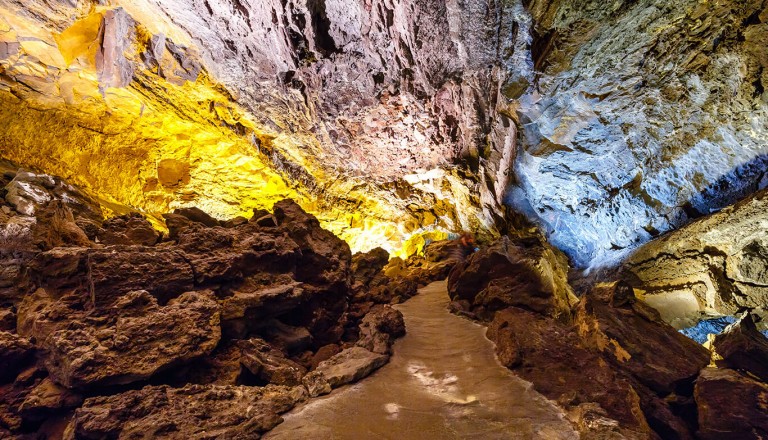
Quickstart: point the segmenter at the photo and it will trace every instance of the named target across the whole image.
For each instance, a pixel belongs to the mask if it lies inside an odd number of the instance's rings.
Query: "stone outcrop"
[[[488,338],[495,342],[499,361],[524,379],[532,382],[535,389],[564,407],[572,420],[585,436],[610,437],[620,435],[630,438],[693,438],[696,422],[692,389],[701,369],[710,363],[710,352],[663,321],[656,311],[636,298],[632,287],[622,282],[596,284],[579,299],[574,298],[567,281],[568,267],[565,261],[538,237],[504,238],[469,257],[465,263],[456,266],[449,279],[449,290],[454,310],[489,323]],[[492,304],[485,300],[493,288],[504,293],[493,296],[500,299]]]
[[[52,201],[23,196],[32,215],[8,208],[0,228],[13,224],[26,224],[13,249],[5,241],[0,248],[2,283],[0,346],[0,436],[54,438],[107,438],[140,435],[173,438],[184,436],[255,437],[281,421],[279,414],[308,398],[330,393],[331,389],[363,378],[388,361],[392,343],[406,332],[401,314],[386,304],[375,304],[363,295],[359,299],[369,305],[350,311],[357,302],[355,278],[382,289],[395,280],[382,274],[388,256],[385,251],[374,264],[353,266],[350,248],[290,199],[276,203],[272,213],[255,212],[252,221],[240,218],[220,222],[193,208],[168,214],[169,234],[157,233],[148,219],[134,212],[102,220],[72,187],[64,196],[52,191]],[[71,188],[62,182],[36,174],[35,179],[53,188]]]
[[[733,370],[725,369],[708,368],[703,371],[696,382],[695,395],[698,408],[699,429],[697,433],[698,437],[705,440],[712,440],[726,438],[758,439],[768,435],[768,411],[766,411],[766,399],[768,399],[768,385],[746,377]]]
[[[718,356],[722,358],[721,364],[733,369],[744,371],[768,383],[768,338],[757,330],[753,316],[746,312],[737,322],[726,328],[724,332],[714,338],[713,347]]]
[[[659,310],[663,318],[678,328],[689,327],[702,318],[733,315],[742,309],[754,309],[755,313],[763,314],[768,300],[768,279],[764,278],[768,270],[768,248],[764,236],[768,197],[768,192],[762,191],[742,201],[651,242],[635,251],[622,265],[623,278],[636,288],[645,302]]]

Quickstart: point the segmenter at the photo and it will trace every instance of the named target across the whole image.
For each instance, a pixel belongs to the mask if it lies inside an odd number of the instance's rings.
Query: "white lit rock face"
[[[510,193],[509,202],[526,209],[548,229],[552,242],[566,251],[581,266],[606,264],[654,236],[685,224],[690,218],[722,208],[766,185],[765,174],[768,149],[768,96],[763,88],[768,81],[768,57],[764,48],[768,37],[768,12],[760,2],[678,0],[674,1],[650,0],[605,2],[532,0],[529,7],[536,22],[533,53],[536,70],[545,72],[537,78],[537,87],[520,98],[515,107],[521,124],[521,143],[515,166],[519,189]]]

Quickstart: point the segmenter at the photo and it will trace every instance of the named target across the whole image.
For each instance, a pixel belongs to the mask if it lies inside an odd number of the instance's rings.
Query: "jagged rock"
[[[20,370],[25,367],[27,362],[31,359],[34,353],[34,348],[28,339],[5,331],[0,331],[0,383],[4,383],[6,380],[13,379]]]
[[[252,339],[240,342],[239,346],[242,352],[241,363],[253,374],[258,377],[266,383],[281,385],[293,386],[301,384],[302,378],[306,371],[303,367],[292,361],[284,357],[283,353],[271,347],[266,341],[258,339]]]
[[[768,338],[757,330],[752,314],[745,313],[737,322],[726,328],[724,332],[714,338],[713,346],[717,354],[723,358],[722,364],[730,368],[745,371],[768,383]]]
[[[0,308],[0,331],[7,332],[16,332],[16,313],[9,308]]]
[[[234,291],[234,295],[223,300],[222,305],[222,323],[225,333],[234,335],[243,336],[247,335],[255,326],[259,328],[261,321],[281,314],[296,308],[306,299],[307,293],[302,287],[301,283],[294,282],[290,284],[264,288],[256,286],[251,290],[246,284]]]
[[[352,258],[351,269],[354,277],[353,290],[366,289],[377,276],[383,276],[382,271],[389,261],[389,253],[385,250],[381,248],[376,248],[366,253],[355,253]]]
[[[101,222],[103,218],[101,209],[98,203],[73,186],[66,183],[60,179],[49,175],[36,173],[20,169],[14,176],[13,180],[5,186],[5,200],[21,215],[34,216],[52,201],[60,202],[77,217],[82,217]]]
[[[99,242],[108,245],[132,245],[153,246],[159,241],[160,235],[144,217],[137,213],[133,213],[111,218],[104,222],[101,228],[95,235]]]
[[[262,387],[203,385],[188,385],[182,388],[172,388],[165,386],[151,386],[106,397],[87,398],[83,406],[76,410],[65,439],[137,438],[136,437],[165,439],[178,438],[256,438],[282,421],[279,414],[289,410],[306,398],[306,390],[302,387],[267,386]]]
[[[118,298],[125,293],[136,290],[146,290],[153,294],[163,303],[182,293],[193,289],[194,284],[193,271],[184,254],[171,248],[158,248],[142,246],[111,246],[102,249],[70,248],[59,248],[39,254],[31,266],[32,276],[40,286],[53,290],[77,289],[86,293],[96,307],[104,308],[109,306]]]
[[[315,397],[327,394],[331,392],[332,388],[323,374],[323,373],[316,371],[312,371],[303,377],[302,382],[308,393],[309,397]]]
[[[396,339],[405,335],[406,331],[402,313],[394,309],[387,305],[377,305],[372,308],[370,312],[364,316],[360,325],[359,338],[357,345],[366,349],[374,353],[390,355],[393,343]]]
[[[756,381],[741,375],[735,371],[727,369],[706,368],[701,373],[696,382],[694,394],[698,408],[699,429],[696,436],[704,440],[735,439],[760,439],[768,436],[768,412],[766,408],[766,402],[768,398],[768,385]]]
[[[583,341],[588,345],[604,353],[606,357],[620,369],[629,372],[643,384],[661,395],[666,395],[680,388],[688,388],[700,371],[710,363],[710,352],[700,345],[680,333],[662,320],[656,311],[643,303],[636,300],[632,288],[620,282],[597,286],[580,301],[577,312],[576,323]]]
[[[113,304],[112,318],[101,318],[92,314],[60,316],[47,335],[38,329],[35,335],[46,352],[44,359],[47,370],[56,382],[69,388],[129,383],[149,378],[159,371],[184,363],[211,352],[220,339],[219,308],[211,292],[188,292],[172,300],[165,306],[159,306],[156,299],[145,291],[134,291],[120,298]],[[51,317],[43,314],[43,319]],[[36,318],[28,316],[33,322]]]
[[[617,373],[597,354],[583,347],[576,329],[552,318],[514,307],[497,312],[488,329],[487,337],[495,343],[499,360],[522,378],[533,383],[537,391],[567,407],[588,403],[594,403],[600,406],[610,419],[616,420],[622,428],[630,429],[642,438],[649,435],[650,429],[640,407],[640,398],[630,382]]]
[[[764,238],[764,224],[768,210],[768,191],[761,191],[741,202],[692,223],[643,246],[630,256],[622,266],[623,276],[641,295],[642,299],[660,312],[663,318],[677,328],[691,327],[704,316],[734,315],[742,308],[757,309],[768,304],[768,245]]]
[[[274,319],[265,323],[260,330],[260,334],[273,346],[281,350],[289,355],[293,355],[308,349],[312,344],[312,336],[306,328],[290,326],[276,319]]]
[[[346,384],[355,382],[369,375],[374,371],[384,365],[388,359],[387,355],[374,353],[362,347],[352,347],[346,349],[327,360],[320,363],[315,371],[322,373],[332,388],[336,388]]]
[[[577,301],[567,281],[568,264],[565,256],[545,242],[542,237],[529,236],[516,238],[504,237],[488,247],[472,255],[453,269],[448,280],[448,289],[453,301],[469,301],[478,316],[491,319],[493,312],[512,306],[525,308],[537,312],[562,317],[567,320],[571,312],[571,305]]]
[[[48,378],[45,378],[29,392],[19,407],[19,412],[24,419],[33,420],[42,420],[50,416],[51,413],[64,409],[78,408],[84,399],[81,395],[57,384]]]
[[[174,210],[173,214],[182,216],[193,222],[201,223],[206,226],[211,227],[220,226],[220,222],[202,210],[196,207],[190,207],[188,208],[179,208]]]

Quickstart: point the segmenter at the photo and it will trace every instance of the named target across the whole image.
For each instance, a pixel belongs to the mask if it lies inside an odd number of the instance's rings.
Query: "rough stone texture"
[[[4,383],[7,379],[13,379],[16,375],[32,357],[34,353],[34,347],[28,339],[5,331],[0,331],[0,383]]]
[[[664,319],[678,328],[689,327],[705,316],[733,315],[742,308],[753,309],[760,315],[768,302],[768,246],[765,240],[765,229],[768,222],[768,191],[760,191],[753,196],[653,241],[638,249],[622,264],[623,278],[636,288],[643,300],[660,311]]]
[[[107,397],[87,398],[83,406],[77,410],[67,431],[66,439],[139,438],[163,438],[167,439],[182,438],[256,438],[282,421],[279,415],[306,398],[306,392],[303,387],[268,386],[263,388],[241,386],[189,385],[182,388],[172,388],[165,386],[152,386]]]
[[[656,393],[666,395],[690,385],[701,369],[707,366],[710,360],[710,351],[680,333],[663,321],[655,310],[635,299],[632,288],[621,283],[597,286],[579,302],[576,320],[579,331],[585,344],[602,352],[619,368],[632,374],[636,379]]]
[[[401,312],[392,308],[387,305],[376,305],[363,318],[359,328],[359,338],[357,345],[366,349],[374,353],[390,355],[393,343],[396,339],[405,335],[406,331],[404,320]]]
[[[762,48],[768,31],[765,1],[724,1],[703,3],[696,0],[623,0],[618,2],[534,0],[526,2],[533,22],[529,40],[531,47],[527,80],[535,84],[510,106],[521,128],[521,141],[514,167],[518,186],[507,199],[544,225],[554,245],[566,251],[579,266],[607,263],[660,233],[672,230],[700,215],[724,207],[766,185],[768,95],[764,92],[768,61]]]
[[[448,289],[453,301],[469,301],[474,312],[488,319],[492,319],[493,312],[512,306],[524,308],[537,312],[569,319],[571,305],[577,301],[567,280],[568,262],[564,255],[546,243],[543,237],[535,236],[505,237],[472,255],[453,269],[448,280]]]
[[[756,381],[741,375],[735,371],[727,369],[708,368],[703,370],[695,385],[695,396],[698,409],[699,430],[696,436],[704,440],[711,440],[727,438],[731,439],[758,439],[768,437],[768,411],[766,407],[768,400],[768,385]]]
[[[346,384],[355,382],[369,375],[374,371],[384,365],[388,359],[388,355],[378,354],[361,347],[351,347],[343,351],[318,365],[316,371],[323,374],[331,387],[336,388]]]
[[[747,312],[737,322],[726,328],[724,332],[716,336],[713,343],[714,350],[722,359],[721,363],[730,368],[748,372],[764,382],[768,382],[768,338],[757,330],[753,316]]]
[[[160,235],[144,217],[137,213],[132,213],[125,215],[114,217],[104,222],[97,235],[98,241],[108,245],[136,245],[151,246],[157,243],[160,239]]]
[[[145,291],[134,291],[120,298],[114,305],[116,318],[99,325],[89,321],[89,316],[83,316],[81,321],[69,317],[60,327],[47,335],[34,334],[47,352],[46,368],[56,382],[70,388],[87,386],[131,383],[148,378],[160,371],[210,353],[220,340],[219,310],[211,292],[191,292],[183,294],[163,307],[159,306],[154,298]]]
[[[266,383],[281,385],[293,386],[301,384],[302,378],[306,372],[304,368],[292,361],[285,358],[283,354],[279,351],[274,349],[263,340],[255,339],[240,342],[240,348],[242,352],[241,363],[253,374],[257,376]]]

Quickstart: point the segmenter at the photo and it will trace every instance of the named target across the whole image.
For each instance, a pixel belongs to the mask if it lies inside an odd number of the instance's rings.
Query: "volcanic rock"
[[[303,367],[290,360],[285,358],[282,352],[273,348],[265,341],[258,339],[249,339],[251,340],[241,341],[239,345],[242,352],[241,363],[253,374],[266,383],[278,385],[282,385],[293,386],[301,384],[302,378],[306,371]]]
[[[27,362],[31,359],[34,353],[34,348],[28,339],[5,331],[0,331],[0,384],[10,379],[13,379],[20,370],[25,367]]]
[[[387,305],[376,305],[363,318],[360,325],[358,345],[374,353],[390,355],[393,343],[396,339],[405,335],[406,330],[402,313],[394,309]]]
[[[745,313],[738,321],[730,326],[721,334],[715,337],[713,345],[716,352],[723,360],[719,363],[733,369],[744,371],[756,377],[764,382],[768,382],[768,338],[757,330],[753,314]]]
[[[205,385],[189,385],[182,388],[171,388],[167,386],[150,386],[106,397],[97,397],[86,399],[82,407],[76,410],[65,439],[88,439],[148,437],[162,439],[187,438],[256,438],[282,421],[279,414],[287,411],[306,398],[306,390],[302,387],[267,386],[262,387]]]
[[[733,370],[714,368],[706,368],[701,373],[696,382],[695,391],[695,397],[698,408],[699,430],[696,435],[703,440],[736,439],[758,439],[768,437],[768,411],[765,406],[768,399],[768,385],[746,377]]]
[[[620,282],[599,285],[581,299],[577,311],[576,323],[583,341],[589,346],[600,351],[621,370],[629,372],[643,384],[655,392],[664,395],[671,393],[679,387],[689,388],[699,371],[708,365],[710,360],[710,352],[700,345],[680,333],[663,321],[655,310],[635,299],[632,288]]]
[[[114,217],[105,221],[97,234],[98,242],[108,245],[131,245],[152,246],[160,240],[160,235],[144,217],[137,213],[132,213]]]
[[[470,256],[467,260],[459,264],[452,270],[448,280],[448,289],[453,301],[469,301],[475,313],[484,318],[492,319],[493,312],[512,306],[519,307],[545,314],[569,319],[571,307],[576,301],[567,279],[568,264],[565,256],[545,242],[541,236],[531,236],[514,238],[505,236],[491,245]]]
[[[323,374],[332,388],[336,388],[346,384],[352,383],[366,377],[386,363],[389,357],[388,355],[374,353],[364,348],[355,346],[344,350],[338,354],[319,364],[316,371]]]
[[[156,299],[144,290],[129,293],[117,300],[113,307],[112,316],[102,318],[92,314],[56,315],[60,322],[47,329],[50,333],[38,329],[32,331],[46,352],[44,360],[47,369],[56,382],[69,388],[99,385],[124,384],[146,379],[160,371],[210,353],[220,339],[219,308],[211,292],[188,292],[171,301],[165,306],[159,306]],[[51,315],[41,311],[41,319],[50,319]],[[25,316],[32,321],[31,327],[36,327],[35,317]]]

